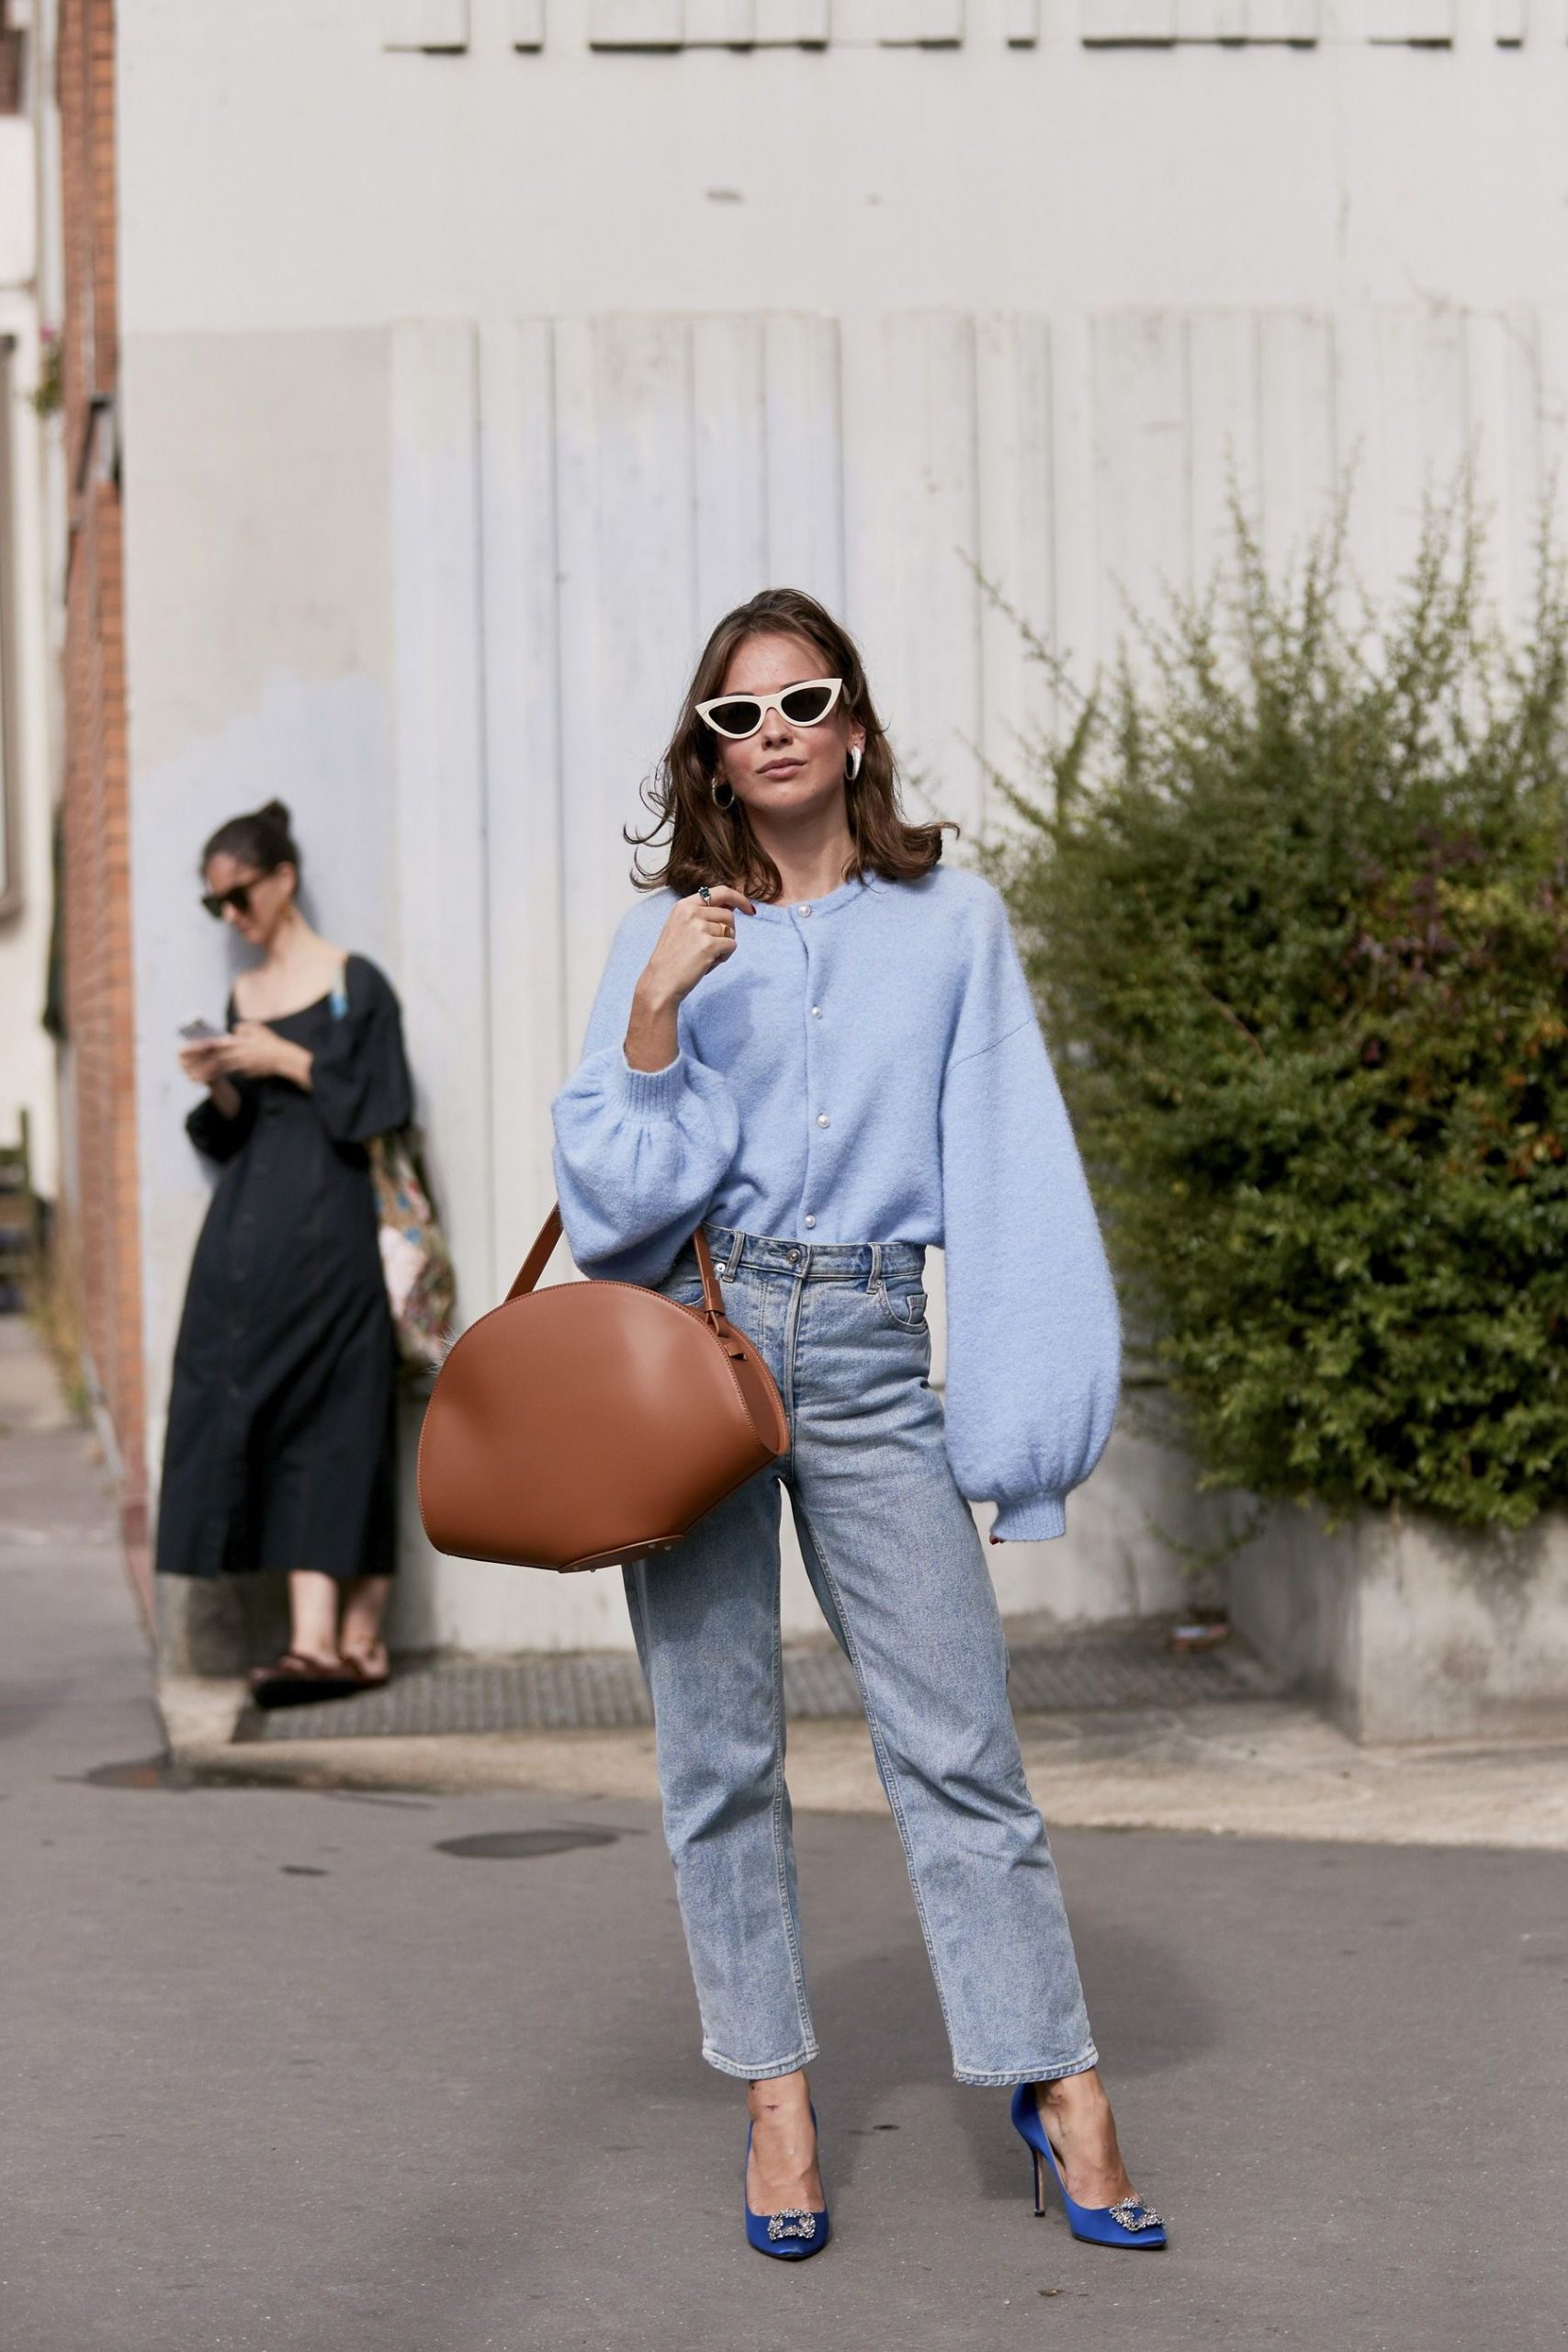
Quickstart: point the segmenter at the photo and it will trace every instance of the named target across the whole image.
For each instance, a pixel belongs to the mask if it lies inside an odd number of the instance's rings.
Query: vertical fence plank
[[[1041,30],[1041,0],[1007,0],[1005,21],[1005,38],[1010,47],[1029,47],[1038,43]]]
[[[839,326],[830,319],[783,315],[767,318],[764,333],[767,528],[766,556],[770,582],[804,588],[835,611],[842,611],[845,594],[844,526]]]
[[[518,51],[539,51],[546,46],[546,0],[510,0],[509,36],[512,47]]]
[[[383,48],[389,51],[465,51],[469,40],[468,0],[381,0],[381,36]]]
[[[970,566],[978,551],[975,437],[974,324],[964,313],[932,311],[845,323],[844,413],[846,513],[851,612],[870,635],[872,669],[915,807],[927,803],[972,828],[981,815],[978,593]]]
[[[1261,538],[1266,561],[1276,575],[1302,558],[1310,541],[1329,524],[1340,481],[1336,418],[1337,384],[1334,337],[1329,320],[1311,313],[1265,311],[1258,315],[1258,343]]]
[[[1467,452],[1468,413],[1463,322],[1457,316],[1388,310],[1343,314],[1339,322],[1341,449],[1353,458],[1349,552],[1357,577],[1381,600],[1396,596],[1409,572],[1428,498],[1446,498],[1458,480]]]
[[[615,653],[600,594],[601,539],[599,515],[602,434],[595,368],[595,329],[591,320],[563,319],[555,323],[555,376],[559,749],[562,869],[570,915],[563,947],[564,1018],[570,1059],[580,1048],[615,901],[604,873],[608,813],[604,804],[606,678]]]
[[[1503,344],[1505,431],[1507,457],[1503,552],[1514,622],[1526,625],[1533,612],[1539,584],[1540,537],[1552,491],[1548,460],[1550,428],[1547,422],[1539,317],[1531,309],[1508,310],[1499,321]]]
[[[766,584],[766,467],[762,326],[754,317],[699,318],[693,325],[695,616],[698,632],[704,635],[723,614]]]
[[[1385,424],[1379,342],[1381,321],[1377,311],[1358,309],[1337,312],[1335,321],[1337,450],[1347,491],[1347,552],[1358,583],[1377,594],[1386,592],[1395,570],[1386,546],[1383,524]]]
[[[473,328],[463,322],[401,324],[392,332],[392,556],[396,677],[394,784],[400,928],[399,983],[433,1165],[466,1302],[490,1297],[495,1286],[489,1175],[491,1167],[484,770],[476,351]]]
[[[1478,484],[1483,497],[1495,500],[1498,524],[1497,576],[1506,615],[1522,628],[1531,621],[1539,596],[1543,530],[1549,534],[1558,557],[1568,549],[1568,349],[1562,311],[1520,308],[1470,322],[1471,411],[1473,421],[1495,414],[1502,458],[1495,469],[1482,471]]]
[[[976,329],[978,566],[993,594],[983,590],[979,612],[983,754],[987,769],[1020,783],[1029,765],[1029,747],[1051,717],[1055,703],[1052,675],[1031,650],[1024,630],[1049,648],[1055,637],[1050,329],[1043,316],[983,318]],[[987,792],[984,806],[987,827],[1010,822],[1006,801]],[[1012,610],[998,609],[997,595]]]
[[[1472,313],[1464,319],[1461,361],[1463,376],[1464,442],[1462,453],[1473,489],[1477,524],[1482,533],[1488,584],[1501,612],[1511,619],[1517,611],[1524,581],[1517,576],[1517,549],[1513,526],[1529,496],[1517,497],[1516,462],[1521,463],[1527,481],[1532,470],[1529,447],[1516,450],[1512,428],[1507,323],[1500,313]]]
[[[682,318],[615,315],[590,323],[587,352],[573,354],[572,398],[590,439],[570,482],[563,467],[563,571],[575,564],[583,595],[573,602],[570,638],[563,625],[562,708],[566,857],[571,888],[582,893],[581,920],[575,924],[568,958],[569,1023],[580,1035],[614,923],[628,901],[628,851],[620,839],[622,825],[649,822],[639,792],[667,739],[695,644],[691,328]],[[570,549],[564,529],[568,492],[572,501]]]
[[[1053,513],[1054,650],[1078,691],[1088,687],[1100,657],[1100,555],[1097,476],[1093,322],[1082,311],[1069,311],[1051,321],[1051,414]],[[1060,704],[1053,704],[1058,724],[1065,714]]]
[[[1094,322],[1094,357],[1100,541],[1100,644],[1104,654],[1127,636],[1130,616],[1158,612],[1171,590],[1185,587],[1190,577],[1190,475],[1185,329],[1179,313],[1111,313]]]
[[[491,908],[490,983],[493,1176],[498,1284],[519,1264],[552,1198],[548,1102],[562,1081],[577,1041],[567,1036],[563,977],[563,880],[560,754],[554,331],[548,322],[527,322],[486,332],[481,346],[481,419],[488,871]]]
[[[1192,578],[1199,590],[1234,551],[1233,500],[1254,524],[1260,507],[1261,470],[1256,314],[1247,311],[1195,311],[1187,321]]]
[[[1540,524],[1549,530],[1558,551],[1568,549],[1568,308],[1555,304],[1541,308],[1534,320],[1534,397],[1540,434]]]

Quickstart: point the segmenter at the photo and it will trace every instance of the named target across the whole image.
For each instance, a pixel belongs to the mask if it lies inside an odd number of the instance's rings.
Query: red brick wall
[[[111,1426],[121,1467],[121,1510],[130,1566],[147,1597],[147,1521],[136,1130],[121,516],[115,425],[118,360],[115,109],[115,10],[113,0],[62,0],[58,55],[62,158],[66,311],[62,338],[71,522],[65,644],[64,904],[64,1006],[74,1099],[75,1172],[65,1253],[78,1289],[77,1309],[101,1409]]]

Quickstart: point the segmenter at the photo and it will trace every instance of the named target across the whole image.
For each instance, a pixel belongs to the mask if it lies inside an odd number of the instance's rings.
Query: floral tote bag
[[[381,1261],[400,1358],[412,1372],[438,1370],[449,1345],[456,1298],[455,1274],[449,1250],[433,1208],[412,1136],[407,1131],[376,1136],[367,1147],[378,1221]]]
[[[412,1375],[424,1375],[438,1370],[450,1345],[457,1284],[450,1251],[433,1206],[414,1131],[405,1128],[373,1136],[366,1146],[378,1218],[380,1258],[400,1362]],[[330,1008],[335,1021],[346,1018],[349,1009],[346,964],[331,996]]]

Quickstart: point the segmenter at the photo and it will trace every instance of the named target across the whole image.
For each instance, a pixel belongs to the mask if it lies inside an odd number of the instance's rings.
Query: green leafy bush
[[[1559,573],[1545,560],[1532,628],[1512,644],[1489,623],[1473,520],[1430,522],[1408,587],[1384,616],[1352,618],[1338,530],[1282,586],[1270,581],[1245,525],[1226,580],[1201,603],[1179,602],[1059,739],[1044,746],[1032,787],[1008,795],[1022,822],[986,857],[1010,906],[1132,1311],[1174,1393],[1204,1485],[1321,1500],[1337,1517],[1363,1505],[1416,1507],[1460,1523],[1520,1526],[1568,1488],[1568,852],[1563,831],[1568,611]]]

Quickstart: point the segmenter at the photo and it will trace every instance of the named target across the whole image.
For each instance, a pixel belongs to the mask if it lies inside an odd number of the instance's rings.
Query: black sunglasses
[[[202,895],[200,903],[214,920],[221,920],[227,908],[231,908],[241,918],[248,918],[251,911],[251,892],[267,876],[265,873],[220,893],[209,892]]]

